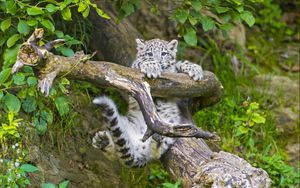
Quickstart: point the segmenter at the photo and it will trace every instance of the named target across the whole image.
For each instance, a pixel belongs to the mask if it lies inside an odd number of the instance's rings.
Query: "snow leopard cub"
[[[96,133],[93,139],[93,146],[102,150],[111,157],[118,156],[122,163],[131,167],[139,167],[143,166],[152,159],[157,159],[175,142],[175,138],[164,137],[160,142],[156,142],[152,137],[142,143],[142,138],[147,128],[145,121],[138,105],[134,98],[129,97],[128,104],[128,111],[126,117],[119,114],[116,105],[112,100],[105,96],[101,96],[93,100],[93,103],[99,105],[102,110],[102,114],[108,130],[104,131],[100,131]],[[177,40],[167,41],[156,39],[145,41],[136,38],[137,48],[137,55],[136,60],[132,63],[132,68],[137,68],[149,78],[155,78],[160,76],[162,72],[182,72],[187,74],[195,80],[201,80],[203,76],[203,72],[201,66],[185,61],[176,61],[177,46],[178,42]],[[180,110],[176,102],[176,99],[156,99],[155,102],[156,108],[159,115],[162,120],[171,124],[181,124],[183,120]]]

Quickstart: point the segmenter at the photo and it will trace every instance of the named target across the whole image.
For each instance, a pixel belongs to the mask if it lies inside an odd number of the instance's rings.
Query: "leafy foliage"
[[[192,46],[196,46],[197,42],[197,31],[200,25],[201,25],[204,32],[206,32],[216,28],[222,30],[225,34],[233,28],[235,24],[245,21],[250,27],[255,23],[255,19],[250,11],[244,9],[249,3],[251,1],[205,1],[193,0],[191,1],[183,1],[172,14],[172,18],[178,22],[178,31],[180,35],[184,37],[184,41],[188,44]]]
[[[8,0],[6,1],[0,0],[0,9],[1,13],[0,18],[0,60],[1,64],[0,77],[0,111],[7,113],[0,116],[0,133],[1,147],[2,151],[0,155],[1,160],[6,157],[14,158],[4,163],[4,168],[0,170],[8,173],[0,175],[0,184],[9,187],[28,187],[30,183],[26,176],[26,173],[33,173],[39,169],[30,164],[26,164],[20,165],[25,155],[19,148],[17,153],[9,150],[17,141],[18,145],[22,145],[22,127],[32,125],[41,136],[46,133],[48,126],[53,123],[53,119],[68,116],[70,111],[70,105],[67,98],[63,95],[66,91],[66,86],[71,83],[66,79],[62,77],[51,91],[50,97],[46,98],[37,91],[37,80],[31,67],[24,67],[22,71],[12,76],[11,73],[11,67],[16,60],[16,57],[20,44],[26,40],[36,27],[43,27],[46,32],[45,42],[54,38],[62,38],[66,40],[66,44],[56,49],[60,53],[67,56],[72,56],[74,53],[70,46],[76,44],[81,44],[81,42],[59,30],[54,21],[54,17],[60,16],[65,21],[71,21],[73,16],[71,9],[77,10],[84,18],[88,16],[91,8],[95,9],[99,16],[109,20],[109,16],[102,11],[97,5],[89,1],[80,1],[76,0],[64,1],[20,1]],[[64,182],[57,187],[66,187],[68,182]],[[27,120],[16,118],[22,115]],[[17,163],[15,159],[18,159]]]
[[[66,188],[69,182],[70,181],[64,181],[60,183],[59,183],[57,187],[55,184],[51,183],[43,183],[41,187],[44,188]]]
[[[182,182],[178,181],[174,183],[173,184],[167,172],[162,169],[157,165],[152,165],[150,169],[150,174],[148,178],[149,178],[149,186],[152,187],[170,188],[179,188],[181,187],[181,183]],[[164,183],[161,183],[162,182]]]
[[[122,19],[130,15],[134,12],[140,8],[140,0],[117,0],[115,4],[116,7],[118,11],[119,15],[118,14],[118,19],[117,21]]]
[[[295,34],[282,20],[283,13],[277,1],[271,0],[224,0],[185,0],[181,1],[173,1],[174,8],[170,12],[170,17],[177,25],[178,34],[182,37],[186,44],[200,48],[206,52],[201,62],[211,59],[215,72],[225,87],[225,99],[219,104],[209,109],[197,112],[194,117],[198,125],[205,129],[216,131],[224,138],[222,146],[225,150],[238,153],[250,161],[254,165],[267,170],[273,181],[273,185],[280,187],[288,187],[297,186],[299,177],[291,166],[286,164],[286,155],[277,140],[278,135],[274,126],[272,113],[267,109],[265,99],[255,93],[255,89],[251,88],[251,75],[262,72],[262,66],[273,69],[276,59],[271,56],[277,44],[268,42],[264,43],[268,36],[254,36],[247,45],[248,53],[256,64],[250,61],[242,50],[232,49],[223,51],[223,47],[211,38],[200,38],[199,33],[220,30],[225,35],[237,24],[243,22],[250,27],[255,25],[265,32],[270,32],[274,35],[279,33],[283,35],[281,38]],[[74,44],[81,48],[85,45],[80,37],[76,39],[76,34],[65,34],[62,25],[77,20],[75,11],[85,18],[89,15],[91,8],[96,10],[99,16],[105,19],[111,19],[103,10],[89,0],[39,1],[28,1],[0,0],[0,62],[1,66],[0,75],[0,138],[1,144],[0,163],[0,184],[6,187],[30,187],[30,181],[25,174],[38,172],[38,168],[26,162],[25,157],[27,152],[22,142],[25,127],[33,127],[39,135],[44,135],[51,124],[55,121],[67,125],[74,114],[67,96],[70,81],[65,78],[57,79],[47,99],[36,90],[38,82],[31,68],[25,66],[22,71],[12,76],[10,73],[12,64],[16,61],[16,55],[21,43],[25,41],[35,28],[42,27],[46,30],[46,38],[43,43],[55,38],[64,38],[67,43],[55,49],[59,53],[66,56],[74,56]],[[155,166],[150,168],[147,186],[152,187],[160,187],[171,188],[180,187],[180,182],[172,183],[166,172],[160,168]],[[119,13],[117,21],[129,16],[140,8],[140,0],[118,0],[114,2]],[[231,58],[234,54],[243,64],[239,73],[235,73],[231,67]],[[126,112],[126,107],[116,92],[109,89],[104,91],[112,95],[121,106],[122,111]],[[44,183],[41,187],[67,187],[69,181],[65,181],[57,185],[50,183]],[[147,1],[153,13],[160,14],[161,10],[158,4]],[[86,90],[95,90],[92,86],[81,83],[79,89]],[[250,89],[240,89],[245,85]],[[60,19],[64,24],[59,25]]]
[[[177,26],[178,34],[183,37],[184,41],[188,44],[192,46],[196,46],[198,42],[197,37],[197,32],[200,26],[202,26],[203,31],[207,32],[214,29],[219,29],[225,33],[229,31],[237,24],[243,21],[250,27],[255,23],[255,19],[253,15],[251,10],[247,10],[250,5],[257,2],[262,2],[259,0],[248,0],[244,1],[238,0],[224,0],[226,1],[216,0],[211,1],[209,0],[185,0],[183,1],[178,1],[173,3],[175,7],[171,12],[171,19],[177,22]],[[119,19],[121,19],[132,14],[132,13],[140,8],[140,0],[119,0],[116,2],[116,6],[119,13]],[[153,13],[160,14],[160,10],[158,5],[148,1],[151,7],[150,8]]]
[[[287,164],[287,159],[285,151],[285,145],[281,143],[274,121],[274,113],[270,107],[270,98],[257,92],[256,86],[253,82],[253,77],[265,70],[265,65],[272,70],[276,70],[276,66],[269,66],[275,63],[270,61],[278,61],[271,54],[278,45],[274,45],[264,39],[264,45],[255,45],[256,54],[252,56],[253,59],[251,63],[241,51],[233,49],[222,51],[223,47],[209,37],[205,40],[201,41],[201,47],[206,53],[201,61],[206,61],[210,58],[214,67],[214,72],[221,81],[225,89],[224,100],[213,107],[201,110],[194,115],[195,122],[203,129],[217,132],[223,139],[221,147],[227,151],[235,153],[251,162],[254,166],[265,169],[272,179],[273,186],[278,187],[297,187],[299,184],[299,176],[293,167]],[[232,54],[238,57],[239,61],[243,62],[239,72],[234,72],[232,66],[231,58]],[[255,36],[254,42],[261,41],[260,37]],[[263,48],[268,44],[267,49]],[[272,101],[273,104],[279,101]]]

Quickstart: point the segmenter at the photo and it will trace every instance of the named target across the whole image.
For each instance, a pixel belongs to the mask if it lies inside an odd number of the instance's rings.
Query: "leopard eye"
[[[161,55],[164,56],[168,54],[166,52],[162,52]]]
[[[148,52],[147,55],[149,56],[153,56],[153,53],[152,52]]]

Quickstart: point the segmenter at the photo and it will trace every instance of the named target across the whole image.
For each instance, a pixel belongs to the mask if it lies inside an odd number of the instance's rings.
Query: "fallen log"
[[[179,138],[177,142],[165,153],[161,160],[164,166],[175,180],[181,180],[184,187],[230,187],[248,187],[270,187],[270,180],[266,172],[260,169],[253,168],[249,163],[238,157],[229,153],[223,152],[214,153],[202,139],[190,138]],[[97,18],[97,13],[93,10],[88,19],[93,23],[94,29],[92,33],[92,38],[102,39],[100,40],[93,40],[91,46],[91,50],[104,52],[104,58],[122,65],[130,66],[134,59],[136,54],[134,39],[142,37],[128,19],[123,19],[118,25],[113,21],[116,17],[116,13],[110,3],[99,1],[94,1],[100,7],[111,16],[112,20],[106,20]],[[179,92],[174,95],[172,87],[168,88],[169,80],[161,84],[162,88],[167,88],[164,92],[170,97],[176,97],[191,98],[189,105],[181,106],[186,113],[193,112],[208,106],[215,104],[221,100],[223,88],[220,82],[215,82],[210,79],[202,85],[203,91],[196,89],[199,96],[191,95],[175,88]],[[150,84],[152,96],[158,96],[154,87],[157,80],[159,83],[166,73],[161,78],[153,80],[146,80]],[[188,92],[196,88],[202,82],[194,82],[187,87]],[[239,185],[237,184],[236,180],[242,180]],[[206,71],[204,78],[209,78]],[[178,77],[181,81],[184,79]]]
[[[39,71],[39,82],[38,86],[42,93],[48,96],[53,80],[58,76],[65,76],[75,79],[83,80],[91,82],[100,87],[110,86],[129,93],[137,100],[143,113],[148,129],[144,136],[144,141],[156,133],[162,135],[176,137],[195,137],[193,138],[178,138],[176,142],[162,158],[163,164],[173,177],[182,181],[184,187],[202,187],[206,186],[219,187],[270,187],[270,180],[266,172],[261,169],[254,168],[244,160],[235,155],[224,152],[213,153],[203,140],[198,138],[202,138],[217,139],[217,136],[211,133],[203,131],[195,126],[189,121],[181,125],[171,126],[161,121],[156,111],[150,93],[150,89],[153,96],[166,97],[190,97],[217,98],[214,102],[220,100],[218,93],[222,93],[222,86],[216,77],[211,72],[205,72],[203,81],[196,82],[185,75],[171,74],[165,74],[160,78],[153,80],[145,79],[143,74],[136,70],[107,62],[88,61],[93,55],[86,55],[81,52],[77,52],[74,57],[66,57],[55,55],[49,51],[56,45],[64,42],[60,40],[51,41],[43,46],[38,45],[43,36],[43,29],[36,29],[32,36],[24,43],[21,46],[17,58],[17,60],[12,69],[12,73],[19,71],[24,65],[35,66]]]

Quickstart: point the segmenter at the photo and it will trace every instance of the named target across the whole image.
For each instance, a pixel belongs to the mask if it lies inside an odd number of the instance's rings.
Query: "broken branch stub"
[[[93,82],[101,86],[111,86],[132,94],[139,104],[148,128],[144,136],[143,140],[146,140],[155,133],[166,136],[173,137],[192,137],[218,140],[219,138],[214,134],[203,131],[193,125],[188,124],[182,125],[173,125],[162,121],[157,114],[156,109],[151,96],[149,84],[144,81],[144,75],[137,70],[106,62],[100,62],[88,61],[94,54],[90,55],[86,55],[82,52],[78,52],[72,57],[66,57],[55,55],[47,50],[47,48],[52,48],[57,43],[63,42],[60,40],[53,41],[48,47],[42,46],[38,46],[38,41],[42,39],[43,35],[43,29],[36,29],[31,37],[22,45],[18,54],[17,61],[13,67],[13,73],[17,72],[23,65],[35,66],[39,71],[39,81],[38,86],[41,92],[48,96],[54,79],[59,75],[68,76],[72,78]],[[171,90],[175,87],[177,89],[181,87],[181,90],[187,90],[186,85],[191,85],[196,82],[189,78],[185,80],[184,84],[174,78],[169,79],[166,75],[162,79],[168,80],[175,79],[175,81],[165,85],[165,82],[163,85],[157,81],[156,86],[158,91],[160,86],[167,90],[167,87]],[[202,85],[206,85],[207,79],[204,79]],[[195,91],[192,89],[191,95],[196,95]],[[205,91],[203,91],[202,95],[210,95]],[[219,83],[216,77],[213,83]],[[204,74],[213,77],[209,72]],[[222,88],[220,84],[218,84],[218,89]],[[155,81],[151,80],[152,84],[155,85]],[[173,95],[177,95],[179,93],[174,92]],[[159,91],[157,95],[162,95]]]

